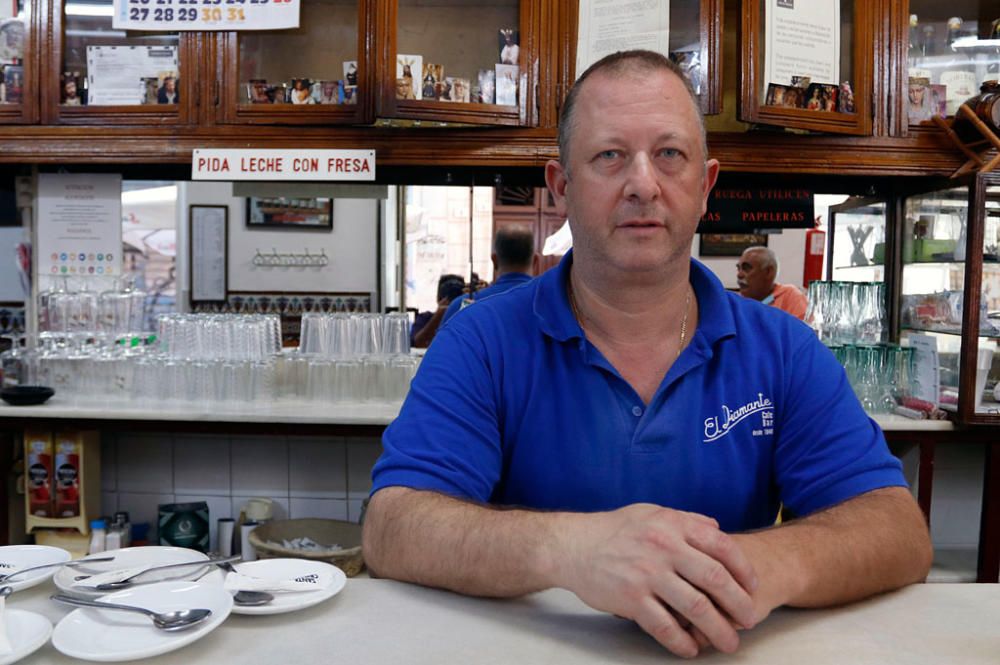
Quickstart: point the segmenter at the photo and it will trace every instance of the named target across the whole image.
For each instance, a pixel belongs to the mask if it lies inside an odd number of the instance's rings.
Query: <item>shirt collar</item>
[[[567,253],[556,267],[546,272],[538,278],[538,284],[533,303],[533,311],[542,332],[557,341],[564,342],[571,339],[583,337],[583,331],[571,309],[566,288],[572,262],[572,248]],[[698,261],[692,258],[689,278],[699,303],[699,321],[696,333],[710,346],[720,339],[735,335],[736,328],[731,303],[721,282],[710,270]]]

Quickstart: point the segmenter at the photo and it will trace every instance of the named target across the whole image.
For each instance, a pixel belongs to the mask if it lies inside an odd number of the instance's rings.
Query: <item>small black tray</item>
[[[39,386],[23,385],[5,388],[0,391],[0,399],[13,406],[39,405],[43,403],[53,396],[55,392],[52,388],[45,386]]]

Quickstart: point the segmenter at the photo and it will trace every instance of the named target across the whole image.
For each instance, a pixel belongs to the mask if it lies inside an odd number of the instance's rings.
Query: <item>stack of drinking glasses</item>
[[[819,337],[833,352],[845,369],[852,387],[866,411],[873,414],[895,412],[905,397],[910,396],[913,358],[913,349],[882,342],[886,333],[885,298],[884,284],[879,282],[812,281],[809,287],[809,300],[805,320],[816,332]]]
[[[876,344],[882,341],[886,333],[885,286],[882,282],[816,281],[810,282],[808,294],[808,305],[804,321],[815,330],[822,341],[827,344]]]
[[[144,309],[146,294],[132,286],[131,282],[121,284],[117,279],[113,288],[98,295],[88,287],[88,281],[85,277],[77,290],[70,290],[68,279],[62,278],[52,287],[40,293],[38,298],[39,332],[37,343],[23,353],[23,382],[51,386],[66,402],[109,401],[128,396],[127,378],[123,376],[131,356],[142,352],[142,347],[152,341],[151,334],[144,332]]]
[[[215,314],[167,314],[158,316],[157,348],[155,352],[144,354],[134,360],[134,390],[137,396],[148,403],[171,405],[200,405],[204,408],[233,407],[256,403],[270,403],[277,395],[277,358],[281,350],[280,316],[275,315]]]
[[[378,314],[340,313],[329,314],[305,313],[302,318],[300,345],[297,353],[285,357],[282,372],[285,379],[282,383],[290,391],[287,396],[302,397],[320,403],[353,402],[395,402],[404,399],[419,361],[410,355],[409,318],[405,313]]]

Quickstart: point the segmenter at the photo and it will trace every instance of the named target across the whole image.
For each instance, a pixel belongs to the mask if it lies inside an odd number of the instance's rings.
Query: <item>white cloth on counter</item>
[[[8,637],[6,624],[5,611],[6,597],[0,597],[0,655],[13,653],[13,648]]]
[[[325,588],[329,583],[325,576],[314,574],[307,574],[294,579],[282,580],[265,579],[230,571],[225,578],[224,587],[228,592],[247,591],[290,592],[313,591]]]

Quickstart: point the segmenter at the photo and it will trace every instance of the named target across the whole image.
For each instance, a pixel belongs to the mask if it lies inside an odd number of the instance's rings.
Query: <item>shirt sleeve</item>
[[[806,515],[875,489],[892,486],[906,486],[899,460],[890,453],[881,429],[867,416],[849,383],[845,372],[832,353],[808,331],[808,336],[798,336],[792,352],[786,356],[785,405],[782,411],[775,458],[775,475],[782,502],[796,514]]]
[[[461,317],[440,331],[421,363],[399,415],[383,434],[383,453],[374,466],[372,494],[385,487],[398,486],[437,491],[454,496],[484,502],[489,500],[500,478],[502,467],[502,456],[497,411],[497,395],[490,360],[481,338],[465,317]]]

